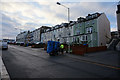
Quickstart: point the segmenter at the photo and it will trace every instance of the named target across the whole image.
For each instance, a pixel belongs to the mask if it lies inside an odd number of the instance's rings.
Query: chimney
[[[91,14],[88,14],[88,16],[91,16]]]

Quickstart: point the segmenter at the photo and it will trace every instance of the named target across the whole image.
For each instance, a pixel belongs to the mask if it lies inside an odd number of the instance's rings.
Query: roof
[[[82,17],[77,18],[77,22],[79,23],[84,22],[98,18],[102,13],[101,13],[95,12],[97,13],[89,14],[84,18]]]

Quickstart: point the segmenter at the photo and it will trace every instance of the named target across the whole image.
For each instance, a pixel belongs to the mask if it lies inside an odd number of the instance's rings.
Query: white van
[[[0,49],[8,49],[8,46],[7,41],[4,41],[0,40]]]

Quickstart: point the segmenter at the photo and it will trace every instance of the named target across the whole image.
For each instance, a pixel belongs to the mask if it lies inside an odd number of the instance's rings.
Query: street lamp
[[[70,21],[70,9],[64,5],[58,2],[57,3],[57,4],[62,6],[68,9],[68,24]],[[68,53],[70,53],[70,43],[68,43]]]
[[[64,5],[58,2],[56,4],[60,5],[68,9],[68,24],[70,21],[70,9]]]

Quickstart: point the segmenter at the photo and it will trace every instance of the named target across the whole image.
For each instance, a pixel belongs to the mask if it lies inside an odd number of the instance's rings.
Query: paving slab
[[[10,77],[8,73],[4,64],[2,60],[2,55],[1,55],[0,56],[0,72],[1,76],[0,74],[0,80],[2,79],[3,80],[10,80]],[[2,51],[0,53],[1,54]]]

